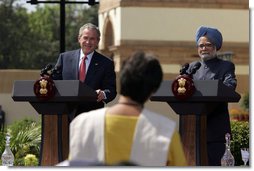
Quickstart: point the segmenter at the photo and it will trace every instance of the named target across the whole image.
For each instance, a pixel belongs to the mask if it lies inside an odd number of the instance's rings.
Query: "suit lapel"
[[[99,58],[99,57],[96,51],[95,51],[92,57],[92,59],[89,66],[86,77],[86,82],[89,82],[92,78],[93,80],[93,77],[97,71],[98,68],[100,63]]]
[[[71,59],[75,60],[71,63],[70,64],[72,65],[73,71],[75,75],[75,79],[79,79],[79,58],[81,49],[80,49],[76,51],[74,55],[74,58]]]

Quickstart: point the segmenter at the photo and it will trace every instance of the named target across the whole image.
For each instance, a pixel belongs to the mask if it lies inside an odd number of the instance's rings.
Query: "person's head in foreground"
[[[81,114],[72,121],[70,127],[70,159],[78,161],[90,161],[97,162],[108,165],[127,165],[150,166],[164,166],[168,165],[181,166],[187,165],[183,150],[179,134],[177,130],[175,121],[163,115],[149,110],[144,107],[144,104],[159,87],[162,81],[163,75],[161,65],[154,55],[140,51],[135,53],[124,61],[120,73],[120,95],[118,101],[112,106],[99,109]]]
[[[143,51],[139,51],[135,53],[132,56],[123,62],[122,68],[120,72],[120,94],[124,96],[128,97],[135,102],[143,106],[143,105],[148,99],[151,95],[153,93],[159,88],[163,76],[162,69],[158,60],[151,54],[142,52]]]

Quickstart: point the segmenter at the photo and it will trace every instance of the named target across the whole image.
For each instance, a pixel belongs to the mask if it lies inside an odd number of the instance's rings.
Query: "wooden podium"
[[[79,102],[90,101],[96,101],[97,96],[94,90],[88,86],[83,84],[78,80],[55,80],[56,93],[54,97],[48,100],[42,100],[38,99],[33,90],[35,81],[31,80],[24,80],[20,81],[15,81],[14,84],[12,97],[14,101],[26,101],[30,103],[33,107],[42,117],[42,136],[40,154],[40,165],[45,166],[52,166],[66,159],[67,159],[69,151],[69,117],[75,110]]]
[[[181,137],[185,154],[189,165],[192,166],[207,166],[208,164],[207,156],[206,139],[206,115],[212,111],[219,103],[224,102],[237,102],[240,100],[241,96],[236,92],[232,89],[224,85],[221,81],[217,80],[194,80],[194,84],[196,88],[196,90],[192,96],[186,100],[178,100],[174,95],[171,88],[173,81],[167,80],[168,81],[163,81],[160,87],[156,93],[149,99],[152,101],[160,101],[167,102],[170,106],[179,116],[179,130]]]

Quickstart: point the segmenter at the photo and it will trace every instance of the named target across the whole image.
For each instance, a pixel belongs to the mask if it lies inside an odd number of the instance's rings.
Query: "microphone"
[[[57,80],[61,80],[62,76],[62,66],[60,65],[56,65],[52,70],[52,74],[51,75],[52,79]]]
[[[189,67],[189,63],[185,63],[187,64],[184,64],[180,70],[180,75],[189,75],[187,72],[187,71]]]
[[[201,63],[200,62],[196,62],[193,67],[190,73],[188,74],[192,76],[194,74],[195,74],[197,70],[201,67]]]
[[[45,75],[50,76],[52,72],[51,69],[52,71],[53,66],[51,64],[47,64],[46,67],[41,70],[41,74],[39,75],[44,76]]]

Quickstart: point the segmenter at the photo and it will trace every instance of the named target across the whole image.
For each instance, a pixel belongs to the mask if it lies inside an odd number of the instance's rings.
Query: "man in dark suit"
[[[196,38],[197,50],[201,60],[201,66],[196,72],[193,76],[193,80],[220,80],[227,86],[235,90],[237,83],[235,72],[235,65],[231,62],[222,60],[217,57],[217,51],[221,49],[222,43],[222,36],[220,32],[215,28],[201,26],[196,33]],[[222,165],[220,161],[225,151],[225,133],[231,133],[230,122],[229,118],[228,105],[227,103],[218,103],[218,105],[211,113],[207,115],[207,142],[208,162],[210,166],[217,166]],[[189,67],[189,71],[190,73],[196,62],[192,62]]]
[[[95,49],[97,49],[100,38],[100,32],[97,26],[90,23],[87,23],[80,28],[78,37],[78,41],[80,45],[81,49],[65,52],[60,54],[58,60],[56,64],[56,68],[60,68],[62,74],[56,75],[58,76],[52,79],[73,80],[79,80],[95,90],[97,94],[97,102],[86,102],[79,104],[79,105],[75,113],[75,115],[95,109],[104,107],[104,104],[109,102],[113,100],[116,96],[116,74],[114,70],[114,62],[109,58],[97,52]],[[84,64],[82,61],[84,58]]]

